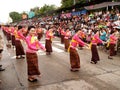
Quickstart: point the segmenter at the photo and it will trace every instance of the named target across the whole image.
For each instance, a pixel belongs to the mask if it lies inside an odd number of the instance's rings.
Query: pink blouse
[[[78,34],[75,34],[72,39],[71,42],[70,47],[76,48],[79,44],[82,46],[83,46],[86,44],[79,38]]]
[[[102,41],[97,34],[95,34],[92,39],[91,42],[93,44],[97,45],[98,43],[102,43]]]
[[[65,37],[63,38],[68,39],[69,39],[71,35],[71,34],[70,30],[69,32],[65,32]]]
[[[62,28],[60,31],[61,35],[65,35],[65,32]]]
[[[113,35],[110,35],[110,44],[116,44],[117,38],[116,39],[115,35],[111,34]]]
[[[11,35],[14,35],[14,30],[15,30],[13,26],[11,29]]]
[[[19,39],[25,40],[25,38],[21,32],[20,30],[18,31],[14,31],[15,39],[17,40],[21,40]]]
[[[27,46],[26,52],[35,53],[37,52],[35,51],[38,51],[40,49],[45,50],[45,47],[38,41],[31,42],[31,40],[32,36],[28,36],[26,37],[26,41],[28,48]]]
[[[48,31],[46,33],[46,39],[48,40],[52,40],[50,39],[54,38],[53,33]]]

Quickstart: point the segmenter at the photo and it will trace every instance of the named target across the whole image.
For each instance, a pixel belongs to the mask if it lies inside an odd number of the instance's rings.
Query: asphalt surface
[[[11,47],[12,48],[7,48],[6,45],[7,41],[3,34],[4,44],[4,50],[2,54],[2,58],[0,61],[0,62],[6,70],[1,72],[0,73],[0,80],[2,81],[0,84],[0,90],[120,90],[120,53],[117,54],[117,56],[115,56],[113,60],[108,59],[108,52],[106,52],[102,49],[98,48],[100,59],[100,61],[96,64],[92,64],[90,63],[91,57],[91,52],[89,48],[83,48],[83,50],[78,50],[79,55],[80,57],[80,61],[81,67],[79,72],[71,72],[70,70],[70,66],[69,53],[64,51],[64,45],[60,43],[60,39],[59,38],[53,39],[53,44],[52,42],[53,48],[53,53],[50,55],[46,55],[45,52],[41,51],[38,51],[39,64],[39,68],[42,75],[41,74],[41,78],[38,78],[38,81],[33,83],[32,83],[27,80],[27,69],[26,58],[24,59],[16,59],[15,56],[15,50]],[[45,42],[43,37],[42,41],[40,42],[44,45]],[[26,46],[24,42],[23,41],[22,45],[23,43],[24,49]],[[1,30],[0,32],[1,34]]]

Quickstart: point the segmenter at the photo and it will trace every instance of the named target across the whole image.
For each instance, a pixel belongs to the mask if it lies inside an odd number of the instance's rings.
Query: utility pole
[[[76,0],[74,0],[73,4],[74,2],[74,6],[76,4]]]

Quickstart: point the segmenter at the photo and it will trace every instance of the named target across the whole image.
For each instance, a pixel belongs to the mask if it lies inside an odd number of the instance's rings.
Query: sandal
[[[21,57],[16,56],[16,59],[21,59]]]
[[[94,64],[98,63],[96,62],[90,61],[92,62],[89,63]]]
[[[108,59],[114,59],[112,57],[108,56]]]
[[[23,56],[21,56],[19,57],[24,59],[26,57]]]
[[[77,69],[70,69],[70,71],[75,72],[80,71]]]
[[[37,80],[38,79],[28,78],[28,81],[32,82],[36,82]]]

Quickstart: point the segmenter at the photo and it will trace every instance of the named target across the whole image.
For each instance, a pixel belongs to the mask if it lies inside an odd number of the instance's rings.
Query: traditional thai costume
[[[27,36],[26,39],[27,46],[26,53],[27,65],[28,71],[27,69],[28,73],[28,76],[39,75],[40,75],[40,73],[38,65],[38,57],[36,53],[41,47],[42,50],[46,50],[45,49],[42,44],[38,41],[36,36]]]
[[[84,46],[86,44],[79,38],[78,34],[75,34],[72,39],[70,43],[70,45],[68,50],[70,53],[70,58],[71,70],[74,71],[79,70],[80,66],[80,60],[79,55],[76,48],[77,48],[78,45]]]
[[[64,37],[65,33],[64,29],[60,29],[60,31],[61,43],[62,45],[64,42]]]
[[[46,52],[47,55],[50,55],[52,51],[52,39],[54,36],[53,37],[53,32],[51,31],[47,31],[46,34],[46,40],[45,44]]]
[[[114,56],[115,54],[115,47],[117,39],[117,36],[116,38],[114,34],[112,34],[111,36],[110,34],[109,40],[109,44],[108,42],[109,46],[110,54],[109,54],[108,58],[111,59],[113,58],[109,57],[110,56]]]
[[[24,35],[19,31],[15,30],[14,34],[15,32],[15,42],[16,54],[16,59],[25,58],[21,55],[25,55],[24,49],[20,40],[24,39],[20,36]],[[20,56],[20,58],[17,57]]]
[[[71,33],[72,32],[69,31],[65,32],[64,40],[65,46],[65,51],[67,51],[69,47],[70,42],[69,39],[71,35]]]
[[[102,41],[96,33],[92,38],[91,43],[91,51],[92,55],[91,62],[92,63],[96,64],[98,60],[99,61],[100,60],[97,48],[98,43],[102,43]]]

